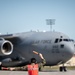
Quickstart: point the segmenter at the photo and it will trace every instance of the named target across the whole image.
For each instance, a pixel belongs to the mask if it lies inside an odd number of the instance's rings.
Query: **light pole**
[[[52,31],[52,25],[55,25],[55,19],[46,19],[46,24],[49,25],[50,25],[50,31]]]

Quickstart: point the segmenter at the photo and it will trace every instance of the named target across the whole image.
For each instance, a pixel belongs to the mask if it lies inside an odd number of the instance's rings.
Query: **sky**
[[[5,34],[10,33],[8,34],[13,33],[17,33],[31,31],[31,30],[36,31],[34,30],[45,31],[43,30],[48,31],[50,31],[50,26],[46,24],[46,19],[55,19],[55,25],[52,26],[52,30],[56,31],[61,32],[69,36],[70,38],[75,39],[75,0],[0,0],[0,33]]]

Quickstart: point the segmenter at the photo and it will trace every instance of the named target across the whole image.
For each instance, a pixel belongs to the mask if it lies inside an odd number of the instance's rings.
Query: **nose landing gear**
[[[63,66],[59,67],[59,71],[62,72],[62,71],[66,72],[67,71],[66,66],[65,67],[63,63]]]
[[[63,66],[59,68],[60,72],[65,71],[66,73],[67,70],[65,66]]]

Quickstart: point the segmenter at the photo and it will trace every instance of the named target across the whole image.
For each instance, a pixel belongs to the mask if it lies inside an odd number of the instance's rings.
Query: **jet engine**
[[[0,38],[0,56],[9,55],[13,52],[13,45],[10,41],[6,40]]]

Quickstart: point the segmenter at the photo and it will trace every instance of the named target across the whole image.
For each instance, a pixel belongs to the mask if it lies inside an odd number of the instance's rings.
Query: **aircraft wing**
[[[4,56],[12,54],[13,50],[13,47],[17,47],[15,46],[22,42],[19,36],[15,34],[16,35],[10,34],[6,35],[0,35],[0,55],[1,57]],[[24,61],[26,60],[21,57],[22,56],[15,57],[15,59],[10,57],[9,55],[8,57],[3,59],[2,62],[2,66],[8,66],[6,67],[11,66],[11,67],[14,66],[22,66],[28,63],[29,62]],[[17,52],[16,52],[17,54],[19,53]],[[17,58],[17,59],[16,60],[16,58]],[[10,62],[10,60],[11,60],[11,61]]]
[[[17,38],[17,36],[15,36],[12,34],[9,34],[5,35],[0,35],[0,38],[9,39]]]
[[[15,44],[14,45],[18,43],[20,40],[19,36],[17,35],[9,34],[5,34],[7,35],[0,35],[0,39],[10,40],[9,41],[13,43],[11,44]]]

